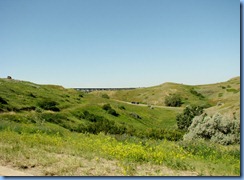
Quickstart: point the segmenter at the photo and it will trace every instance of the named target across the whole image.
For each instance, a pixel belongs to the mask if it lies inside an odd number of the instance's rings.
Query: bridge
[[[132,90],[137,88],[74,88],[75,90],[80,91],[88,92],[97,91],[111,91],[126,90]]]

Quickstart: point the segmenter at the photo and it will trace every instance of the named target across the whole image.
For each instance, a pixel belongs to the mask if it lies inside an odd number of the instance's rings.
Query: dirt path
[[[16,170],[6,167],[2,166],[0,166],[0,176],[33,176],[33,175],[26,173]]]
[[[123,103],[132,105],[139,106],[148,107],[148,105],[144,104],[132,104],[131,102],[123,101],[115,99],[112,99],[112,100]],[[174,107],[164,106],[154,105],[149,106],[152,107],[150,106],[160,108],[169,109],[184,109],[181,107]]]

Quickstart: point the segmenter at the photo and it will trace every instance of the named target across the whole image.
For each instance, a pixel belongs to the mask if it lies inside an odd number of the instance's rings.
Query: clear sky
[[[11,76],[15,79],[25,80],[43,84],[57,84],[66,87],[143,87],[157,85],[166,82],[172,82],[188,84],[201,84],[225,81],[240,74],[240,0],[234,0],[0,0],[0,77]]]

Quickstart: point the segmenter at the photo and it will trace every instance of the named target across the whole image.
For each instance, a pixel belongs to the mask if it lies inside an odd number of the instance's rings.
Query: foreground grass
[[[183,142],[179,143],[166,141],[150,140],[144,140],[136,138],[123,136],[117,137],[108,136],[101,133],[97,135],[72,133],[65,130],[61,132],[49,133],[44,133],[40,131],[33,133],[29,133],[25,132],[19,133],[10,128],[0,130],[0,161],[2,165],[7,165],[33,173],[35,175],[189,175],[205,175],[236,176],[240,175],[240,151],[238,146],[231,146],[227,147],[207,144],[205,142],[197,143],[189,143]]]

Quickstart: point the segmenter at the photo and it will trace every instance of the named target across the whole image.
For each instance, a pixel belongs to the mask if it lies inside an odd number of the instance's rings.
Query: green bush
[[[198,92],[193,88],[191,88],[190,90],[190,94],[191,93],[196,96],[200,98],[198,99],[204,99],[205,98],[202,94]]]
[[[96,115],[88,112],[89,111],[84,111],[83,114],[82,118],[87,120],[91,122],[96,122],[103,119],[103,117],[101,116]]]
[[[0,103],[3,104],[8,104],[6,100],[1,97],[0,98]]]
[[[177,115],[176,119],[178,128],[182,130],[187,130],[188,128],[191,124],[194,117],[202,114],[203,112],[203,107],[197,106],[187,106],[183,111],[183,113]]]
[[[107,111],[107,110],[111,109],[111,108],[110,104],[106,104],[102,106],[102,109]]]
[[[96,115],[88,112],[89,111],[84,111],[83,114],[83,118],[89,121],[91,121],[85,125],[81,124],[78,126],[77,131],[80,132],[84,133],[87,132],[95,134],[97,134],[101,132],[112,134],[121,134],[126,133],[126,126],[117,124],[113,121],[106,119],[105,117]]]
[[[225,145],[240,143],[240,120],[233,117],[224,116],[218,113],[212,117],[208,116],[205,114],[195,117],[190,127],[189,128],[189,132],[184,136],[184,140],[191,140],[199,138],[206,139],[211,141],[217,143]]]
[[[109,105],[111,104],[106,104],[104,105],[103,105],[102,109],[106,110],[108,113],[112,115],[117,117],[118,116],[120,115]]]
[[[110,109],[107,111],[109,115],[110,114],[117,117],[118,116],[120,115],[115,111],[115,110],[111,108],[112,109]]]
[[[57,107],[55,107],[59,104],[58,103],[52,100],[45,99],[47,100],[43,100],[38,103],[38,106],[45,110],[49,110],[58,112],[59,111],[61,110]]]
[[[170,95],[165,98],[165,102],[164,102],[166,106],[177,107],[179,107],[183,104],[181,98],[178,94],[173,94],[171,95]]]
[[[109,99],[109,96],[106,94],[102,94],[102,96],[100,97],[107,99]]]
[[[122,110],[125,110],[126,108],[124,106],[120,105],[118,108]]]
[[[240,91],[236,89],[226,89],[227,93],[228,92],[238,93]]]

